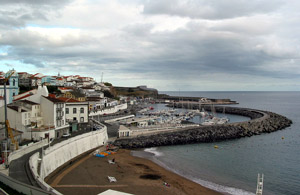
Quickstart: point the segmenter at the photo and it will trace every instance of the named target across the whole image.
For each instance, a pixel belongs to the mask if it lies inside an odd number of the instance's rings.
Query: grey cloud
[[[21,61],[25,64],[28,64],[33,65],[38,68],[44,68],[45,66],[44,62],[36,59],[35,58],[31,58],[29,57],[27,58],[19,60]]]
[[[157,9],[149,7],[151,3],[146,4],[144,14],[166,14],[184,16],[192,18],[204,18],[213,19],[232,18],[225,21],[205,21],[193,20],[182,28],[172,31],[151,32],[156,24],[146,23],[136,23],[120,27],[117,32],[103,37],[97,35],[97,31],[82,30],[88,34],[79,33],[74,36],[67,34],[63,36],[57,36],[47,35],[26,29],[0,30],[0,46],[9,46],[7,60],[20,60],[25,64],[33,65],[42,70],[69,71],[69,72],[99,75],[104,72],[126,82],[131,75],[135,79],[139,79],[174,82],[189,81],[199,82],[204,78],[211,81],[222,80],[226,81],[227,78],[214,78],[215,75],[227,75],[242,79],[236,82],[241,82],[244,75],[248,78],[262,78],[271,80],[275,78],[286,79],[299,78],[299,71],[288,70],[284,73],[280,70],[290,58],[299,59],[294,53],[282,52],[282,45],[274,49],[272,42],[274,36],[276,40],[286,43],[285,47],[292,48],[293,41],[284,41],[292,36],[296,43],[300,39],[294,34],[290,35],[291,31],[285,34],[276,34],[280,26],[270,18],[270,22],[257,22],[258,18],[251,20],[247,17],[241,21],[235,21],[234,17],[266,12],[276,10],[281,4],[268,6],[265,0],[266,6],[262,6],[262,1],[247,2],[237,10],[231,4],[240,2],[232,1],[230,5],[215,4],[217,1],[184,1],[186,5],[182,6],[178,1],[172,1],[173,6],[169,6],[171,1],[162,1],[157,4]],[[22,25],[31,20],[45,16],[44,21],[49,17],[43,9],[36,13],[32,10],[14,17],[15,13],[10,12],[11,26]],[[206,14],[201,10],[197,13],[200,3],[204,3],[208,10]],[[262,44],[259,50],[255,47]],[[292,24],[299,24],[296,20]],[[13,21],[20,21],[14,25]],[[295,64],[300,63],[295,59]],[[288,25],[285,29],[291,29]],[[267,42],[269,35],[271,39]],[[273,55],[277,53],[282,55]]]
[[[24,27],[28,22],[45,21],[49,20],[49,16],[51,12],[54,13],[58,13],[60,9],[67,5],[71,1],[67,0],[13,0],[0,0],[0,26],[9,28],[20,27]]]
[[[3,5],[21,5],[19,4],[26,5],[51,5],[55,6],[64,4],[69,2],[72,0],[0,0],[0,4]]]
[[[279,7],[285,2],[281,0],[253,1],[229,0],[225,1],[215,0],[188,0],[184,1],[178,0],[174,0],[154,1],[148,0],[144,5],[144,14],[160,14],[173,15],[177,16],[194,18],[209,19],[221,19],[252,15],[253,14],[262,14],[273,11],[279,8]]]

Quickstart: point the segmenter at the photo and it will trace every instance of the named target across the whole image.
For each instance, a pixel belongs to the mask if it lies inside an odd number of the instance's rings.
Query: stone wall
[[[233,107],[226,107],[226,113],[246,116],[252,119],[248,121],[220,125],[206,126],[202,126],[185,130],[169,133],[164,133],[148,136],[143,136],[134,138],[120,139],[116,140],[114,144],[122,148],[143,148],[160,146],[171,145],[188,144],[204,142],[213,142],[239,138],[248,136],[249,137],[253,135],[258,135],[262,133],[268,133],[283,129],[291,125],[292,121],[285,117],[275,113],[264,111],[249,109]],[[224,109],[221,107],[215,108],[217,112],[221,112]]]

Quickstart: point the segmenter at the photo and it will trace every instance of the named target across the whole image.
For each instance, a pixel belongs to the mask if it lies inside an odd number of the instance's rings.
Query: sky
[[[300,91],[300,1],[296,0],[143,0],[8,0],[0,0],[0,71],[7,71],[13,68],[19,72],[40,73],[47,75],[75,75],[90,76],[100,81],[103,72],[103,81],[110,82],[116,86],[131,86],[146,85],[162,91]]]

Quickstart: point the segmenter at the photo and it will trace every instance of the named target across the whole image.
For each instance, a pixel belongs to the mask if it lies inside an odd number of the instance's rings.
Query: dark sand
[[[161,167],[149,160],[137,157],[131,156],[129,150],[119,150],[116,154],[105,157],[104,158],[96,157],[91,154],[75,162],[53,176],[50,179],[46,178],[46,182],[60,192],[67,195],[97,194],[105,191],[109,189],[120,191],[133,194],[148,195],[146,194],[157,195],[161,194],[165,195],[186,194],[203,194],[207,195],[220,194],[220,193],[213,191]],[[118,181],[110,183],[107,176],[114,176]],[[109,164],[107,159],[113,159],[114,157],[116,161],[116,164]],[[164,181],[171,185],[169,187],[163,185]]]

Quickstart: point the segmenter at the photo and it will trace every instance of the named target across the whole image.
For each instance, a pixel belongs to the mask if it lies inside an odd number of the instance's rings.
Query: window
[[[66,108],[66,114],[69,114],[69,108]]]
[[[76,114],[77,110],[76,108],[73,108],[73,114]]]
[[[80,120],[80,122],[84,122],[84,117],[81,117]]]
[[[13,86],[15,86],[15,79],[13,79]]]
[[[13,92],[13,96],[15,96],[15,92]]]
[[[80,108],[80,113],[84,113],[84,108]]]

